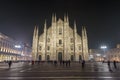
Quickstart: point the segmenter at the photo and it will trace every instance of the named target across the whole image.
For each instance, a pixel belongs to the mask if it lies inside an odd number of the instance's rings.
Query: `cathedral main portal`
[[[62,61],[62,52],[58,52],[58,61]]]

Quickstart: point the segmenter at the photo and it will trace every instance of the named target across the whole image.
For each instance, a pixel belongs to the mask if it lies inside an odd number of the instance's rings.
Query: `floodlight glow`
[[[93,55],[90,55],[90,58],[93,58]]]
[[[21,46],[19,45],[15,45],[15,48],[21,48]]]
[[[101,54],[96,54],[96,56],[101,56]]]
[[[106,55],[102,56],[105,57],[106,57]]]
[[[25,56],[22,52],[21,56]]]
[[[108,47],[106,46],[101,46],[101,49],[106,49]]]

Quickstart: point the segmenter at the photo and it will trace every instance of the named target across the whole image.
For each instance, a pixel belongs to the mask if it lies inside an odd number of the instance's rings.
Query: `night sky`
[[[120,43],[120,1],[118,0],[0,0],[0,32],[1,32],[19,41],[26,42],[30,44],[32,43],[32,37],[35,24],[39,26],[39,33],[41,34],[43,31],[43,25],[46,18],[48,24],[46,25],[50,26],[51,24],[51,19],[52,13],[56,13],[58,19],[60,17],[63,19],[64,14],[68,12],[70,23],[71,28],[73,25],[74,20],[76,20],[78,32],[81,36],[81,28],[82,26],[86,26],[88,36],[89,48],[99,48],[101,44],[102,45],[104,44],[108,46],[111,48],[115,47],[117,43]]]

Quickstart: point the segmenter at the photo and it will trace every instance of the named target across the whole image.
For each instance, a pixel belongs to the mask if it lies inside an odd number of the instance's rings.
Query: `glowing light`
[[[96,56],[101,56],[101,54],[96,54]]]
[[[21,48],[21,45],[15,45],[15,48]]]
[[[100,47],[102,48],[100,49],[106,49],[108,47],[104,45]]]

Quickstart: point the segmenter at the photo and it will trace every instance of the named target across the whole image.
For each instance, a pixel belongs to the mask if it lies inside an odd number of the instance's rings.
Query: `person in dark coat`
[[[65,62],[63,59],[62,63],[63,61],[63,67],[65,63]]]
[[[66,59],[65,64],[66,62],[66,68],[68,65],[68,61]]]
[[[68,59],[69,68],[70,66],[71,61],[69,60]]]
[[[85,60],[83,60],[82,63],[82,68],[86,67],[85,66]]]
[[[114,59],[113,64],[115,69],[117,69],[116,62]]]
[[[107,63],[108,65],[109,71],[112,71],[111,68],[109,59]]]
[[[13,61],[8,61],[9,68],[11,68],[12,62]]]

